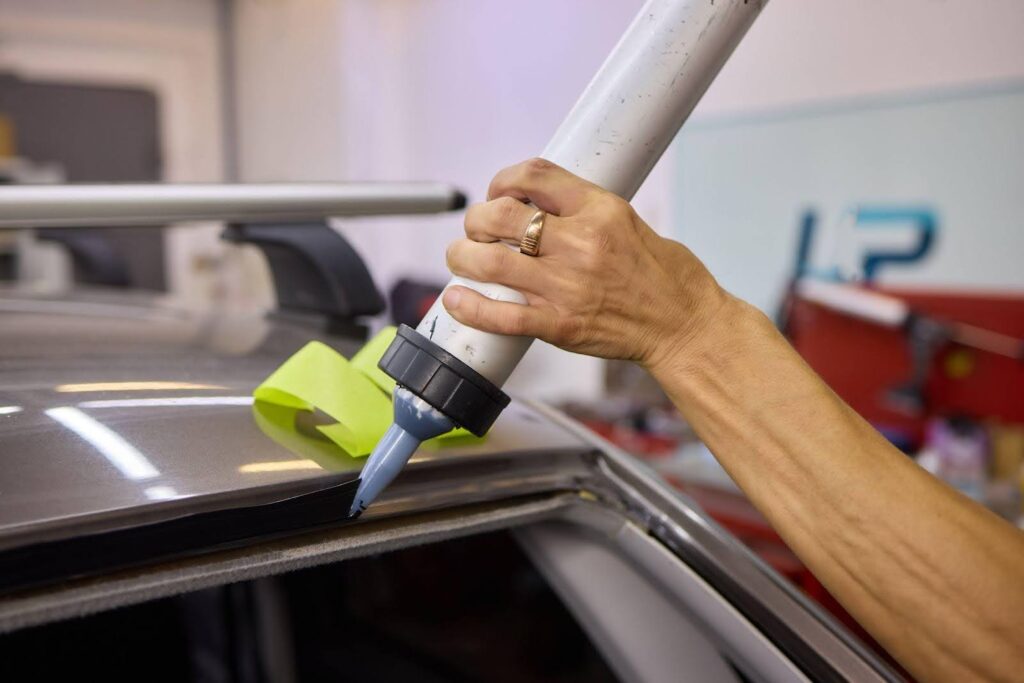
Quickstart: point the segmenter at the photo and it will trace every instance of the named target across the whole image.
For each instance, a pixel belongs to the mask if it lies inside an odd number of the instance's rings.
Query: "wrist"
[[[756,308],[720,289],[718,295],[705,309],[697,320],[688,325],[679,327],[673,334],[667,335],[642,364],[658,382],[689,374],[710,364],[720,364],[726,359],[742,351],[765,325],[774,329],[769,320]]]

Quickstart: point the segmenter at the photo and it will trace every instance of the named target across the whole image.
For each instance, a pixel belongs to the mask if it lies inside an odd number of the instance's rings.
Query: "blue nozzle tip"
[[[370,455],[364,468],[356,494],[349,512],[350,517],[358,516],[378,497],[381,492],[399,473],[419,445],[421,441],[398,425],[392,424]]]
[[[395,422],[391,424],[369,457],[362,471],[360,483],[349,513],[351,517],[356,517],[370,505],[400,472],[424,439],[432,438],[451,430],[454,426],[450,419],[404,389],[397,388],[394,400]]]

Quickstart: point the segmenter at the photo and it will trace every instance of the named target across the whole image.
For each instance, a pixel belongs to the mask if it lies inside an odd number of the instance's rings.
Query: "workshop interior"
[[[914,681],[844,609],[744,495],[651,376],[637,364],[573,354],[540,341],[475,331],[449,317],[439,297],[451,278],[445,253],[499,169],[539,155],[625,198],[656,231],[689,247],[728,291],[762,310],[831,389],[919,467],[1024,530],[1024,6],[1015,0],[866,0],[845,3],[781,0],[0,0],[0,680],[303,681]],[[519,301],[499,285],[473,284],[491,298]]]

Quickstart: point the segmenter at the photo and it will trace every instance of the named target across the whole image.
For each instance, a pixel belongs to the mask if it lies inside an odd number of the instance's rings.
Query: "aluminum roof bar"
[[[437,213],[464,208],[467,199],[458,189],[443,183],[405,183],[359,182],[352,183],[206,184],[113,184],[29,185],[0,187],[0,228],[154,226],[186,221],[205,220],[236,222],[291,221],[315,220],[329,217]]]

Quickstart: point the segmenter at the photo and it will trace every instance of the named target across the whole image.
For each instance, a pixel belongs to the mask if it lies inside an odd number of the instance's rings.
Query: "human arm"
[[[490,331],[535,336],[568,349],[603,357],[633,359],[649,370],[724,467],[795,552],[854,617],[915,676],[925,681],[1014,680],[1024,669],[1024,534],[932,477],[887,442],[823,383],[761,313],[723,291],[695,256],[682,245],[657,236],[625,202],[547,162],[536,160],[501,171],[492,184],[489,202],[471,208],[466,219],[467,239],[451,245],[448,264],[457,275],[505,284],[524,292],[529,305],[493,302],[465,288],[446,291],[445,306],[459,322]],[[533,211],[523,200],[549,212],[538,258],[526,257],[491,241],[518,240]]]

